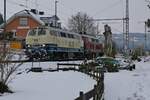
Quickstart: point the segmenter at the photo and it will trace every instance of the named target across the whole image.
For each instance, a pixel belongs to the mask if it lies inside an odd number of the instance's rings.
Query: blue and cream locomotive
[[[27,35],[26,39],[26,43],[27,55],[28,55],[30,59],[57,59],[72,58],[76,58],[74,57],[80,58],[82,57],[84,52],[83,47],[84,47],[84,43],[81,36],[78,34],[72,32],[64,31],[65,30],[50,27],[46,26],[48,27],[44,26],[46,27],[40,27],[33,29],[30,30]]]

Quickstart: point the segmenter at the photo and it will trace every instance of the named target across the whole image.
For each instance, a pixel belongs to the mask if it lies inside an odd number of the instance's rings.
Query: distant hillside
[[[145,34],[143,33],[130,33],[129,36],[130,39],[129,44],[130,49],[135,48],[137,47],[142,46],[144,47],[145,43]],[[123,48],[123,34],[113,34],[113,39],[117,45],[118,48],[121,49]],[[147,50],[150,50],[150,33],[148,33],[147,36]]]

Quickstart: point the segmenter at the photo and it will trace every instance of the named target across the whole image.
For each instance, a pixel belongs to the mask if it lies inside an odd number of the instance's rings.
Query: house
[[[7,20],[6,26],[5,30],[6,28],[6,32],[11,32],[15,34],[13,35],[17,36],[15,37],[21,39],[25,39],[28,31],[33,28],[35,28],[39,26],[46,25],[53,27],[61,28],[60,27],[62,26],[60,25],[62,24],[58,23],[59,18],[56,16],[55,15],[51,17],[43,17],[44,12],[39,12],[35,9],[30,9],[32,10],[23,10],[15,14]],[[40,14],[42,14],[42,18],[41,16]]]
[[[32,12],[28,10],[23,10],[19,12],[18,12],[8,19],[6,23],[6,27],[5,28],[6,32],[12,32],[16,38],[23,39],[25,39],[28,31],[30,29],[35,28],[39,26],[44,25],[44,22],[40,20],[40,18]]]
[[[16,13],[12,16],[6,21],[5,30],[5,32],[11,34],[11,38],[12,36],[15,40],[15,43],[12,43],[16,45],[17,44],[16,41],[17,39],[17,43],[19,40],[19,46],[21,42],[22,46],[23,45],[22,47],[26,46],[25,45],[25,39],[29,30],[40,26],[47,25],[53,27],[55,27],[60,28],[62,24],[58,23],[59,18],[56,16],[55,15],[51,17],[47,17],[43,16],[44,12],[40,12],[35,9],[27,10],[26,9],[21,11],[20,11]],[[0,28],[4,29],[4,24],[2,24],[1,26],[0,24]],[[19,47],[17,46],[11,46],[14,47]]]

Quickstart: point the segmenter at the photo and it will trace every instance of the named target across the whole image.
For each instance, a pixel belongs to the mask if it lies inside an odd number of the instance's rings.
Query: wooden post
[[[59,63],[57,63],[57,71],[59,71]]]
[[[81,100],[85,100],[85,97],[83,91],[80,91],[80,96]]]
[[[74,73],[75,71],[75,64],[74,66]]]
[[[98,86],[94,85],[94,93],[93,100],[96,100],[97,96],[97,91],[96,87]]]

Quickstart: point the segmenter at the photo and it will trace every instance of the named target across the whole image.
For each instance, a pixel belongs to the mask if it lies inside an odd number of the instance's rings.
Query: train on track
[[[40,27],[32,29],[28,32],[26,39],[26,53],[30,60],[38,59],[43,60],[48,60],[67,59],[79,59],[86,58],[90,59],[91,58],[99,55],[103,53],[103,44],[94,36],[85,34],[81,34],[63,30],[64,29],[52,28],[54,27],[43,26],[45,27]]]

